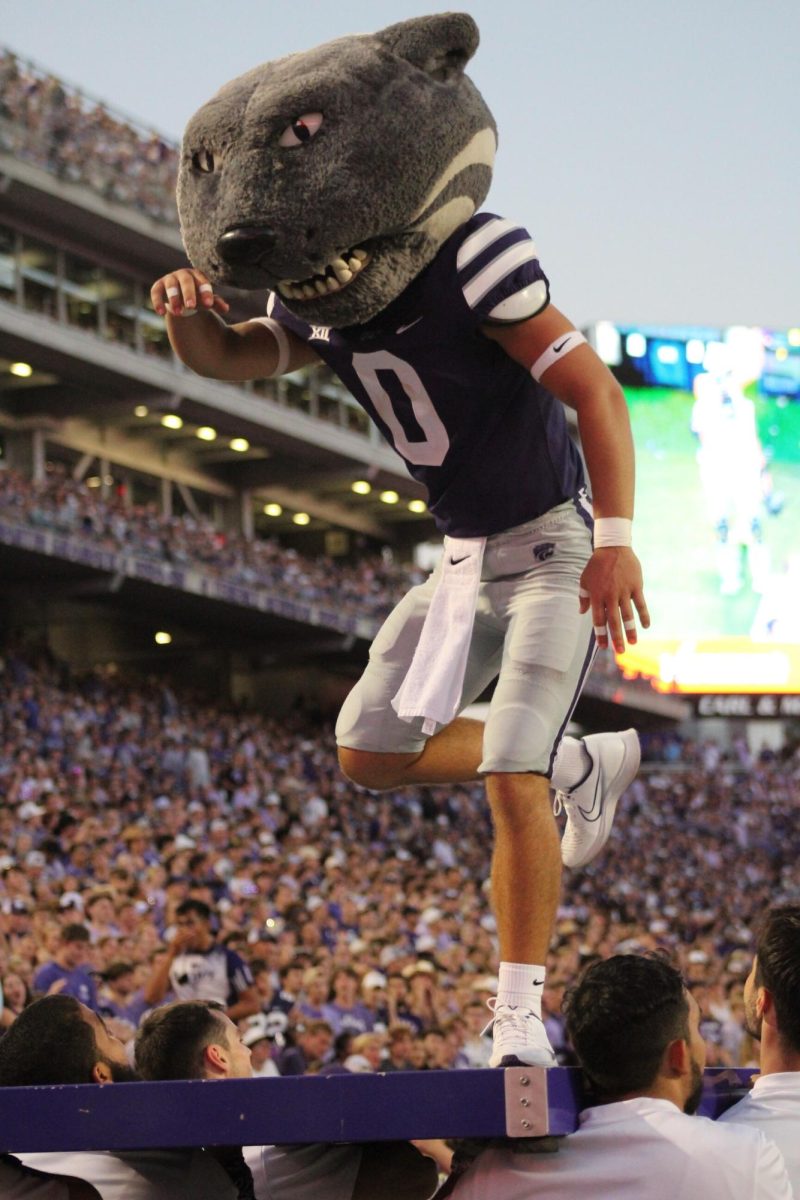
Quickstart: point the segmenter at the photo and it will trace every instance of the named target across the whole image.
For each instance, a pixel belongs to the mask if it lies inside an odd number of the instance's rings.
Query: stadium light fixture
[[[409,511],[418,514],[424,514],[427,510],[427,505],[422,499],[413,499],[408,504]]]
[[[162,416],[161,421],[162,426],[172,430],[180,430],[183,426],[183,419],[176,414],[168,413]]]
[[[33,368],[30,364],[23,362],[15,362],[10,365],[9,370],[12,375],[22,378],[29,378],[33,373]]]
[[[368,495],[372,490],[372,485],[366,480],[356,480],[351,485],[351,491],[356,494],[361,495]]]
[[[792,328],[788,330],[787,338],[790,346],[795,347],[800,347],[800,328]]]
[[[283,510],[281,505],[273,502],[271,502],[264,505],[263,511],[266,516],[274,518],[282,515]]]
[[[298,512],[293,515],[292,519],[293,523],[301,526],[305,526],[309,524],[311,519],[309,514],[304,512]]]
[[[679,360],[679,352],[677,347],[673,345],[663,345],[658,347],[657,352],[657,357],[660,362],[665,365],[675,365]]]
[[[86,479],[86,483],[87,487],[94,489],[98,488],[102,486],[102,481],[101,477],[97,476],[92,476]]]
[[[689,339],[686,344],[685,354],[688,363],[696,365],[702,365],[705,357],[705,343],[700,339]]]
[[[250,449],[250,442],[245,438],[241,437],[237,437],[230,440],[229,445],[230,449],[239,453],[243,453]]]
[[[213,427],[207,426],[197,428],[196,435],[200,440],[209,441],[214,441],[217,436],[217,432]]]
[[[172,635],[166,631],[157,631],[153,637],[157,645],[169,645],[172,641]]]
[[[384,503],[390,505],[398,503],[399,499],[398,493],[393,490],[389,489],[381,492],[380,495],[380,500]]]
[[[149,413],[149,409],[147,405],[139,404],[134,409],[134,415],[138,418],[142,418],[146,417]]]

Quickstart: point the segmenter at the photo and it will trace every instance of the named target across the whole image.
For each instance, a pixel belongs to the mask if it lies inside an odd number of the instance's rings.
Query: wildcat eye
[[[284,130],[279,140],[279,145],[283,147],[295,147],[310,141],[322,125],[323,117],[322,113],[316,112],[302,115],[291,122]]]
[[[192,165],[195,170],[201,173],[213,173],[215,168],[214,155],[206,149],[202,149],[193,153],[192,158]]]

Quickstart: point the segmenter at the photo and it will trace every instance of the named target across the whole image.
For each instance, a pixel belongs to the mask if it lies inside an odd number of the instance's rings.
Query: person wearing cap
[[[33,990],[40,994],[60,994],[72,997],[96,1012],[98,1004],[97,983],[87,967],[90,944],[90,933],[84,925],[72,923],[64,926],[60,933],[58,946],[52,960],[41,967],[36,973],[33,980]]]
[[[222,1004],[229,1019],[237,1021],[260,1012],[261,1002],[249,966],[236,952],[215,942],[211,929],[212,908],[201,900],[190,897],[176,907],[176,929],[162,956],[157,960],[143,990],[143,996],[148,1007],[161,1004],[169,992],[179,1000],[206,1000]]]
[[[251,1058],[251,1072],[254,1077],[279,1077],[280,1073],[272,1055],[275,1041],[275,1031],[270,1025],[265,1014],[256,1014],[245,1023],[241,1039],[243,1045],[250,1050]]]
[[[363,999],[366,1006],[373,1015],[374,1028],[387,1029],[389,1022],[389,1016],[387,992],[387,977],[380,971],[374,969],[366,972],[361,981],[361,990]]]

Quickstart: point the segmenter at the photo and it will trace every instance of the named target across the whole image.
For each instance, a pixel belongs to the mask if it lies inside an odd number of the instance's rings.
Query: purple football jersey
[[[334,371],[406,463],[410,474],[426,486],[431,514],[442,533],[461,537],[490,535],[535,518],[577,495],[584,483],[580,456],[568,433],[565,413],[556,398],[479,329],[482,324],[503,318],[503,303],[515,297],[514,318],[537,315],[549,302],[548,284],[527,231],[491,213],[477,214],[446,241],[435,258],[388,307],[366,324],[339,329],[310,325],[288,310],[277,295],[270,295],[267,313],[307,342]]]

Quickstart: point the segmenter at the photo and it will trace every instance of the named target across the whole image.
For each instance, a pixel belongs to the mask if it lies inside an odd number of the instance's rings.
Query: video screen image
[[[758,328],[631,327],[602,322],[591,329],[591,342],[622,384],[628,403],[637,455],[635,547],[642,562],[652,626],[620,660],[623,669],[653,677],[661,689],[683,691],[800,692],[800,329],[775,331]]]

